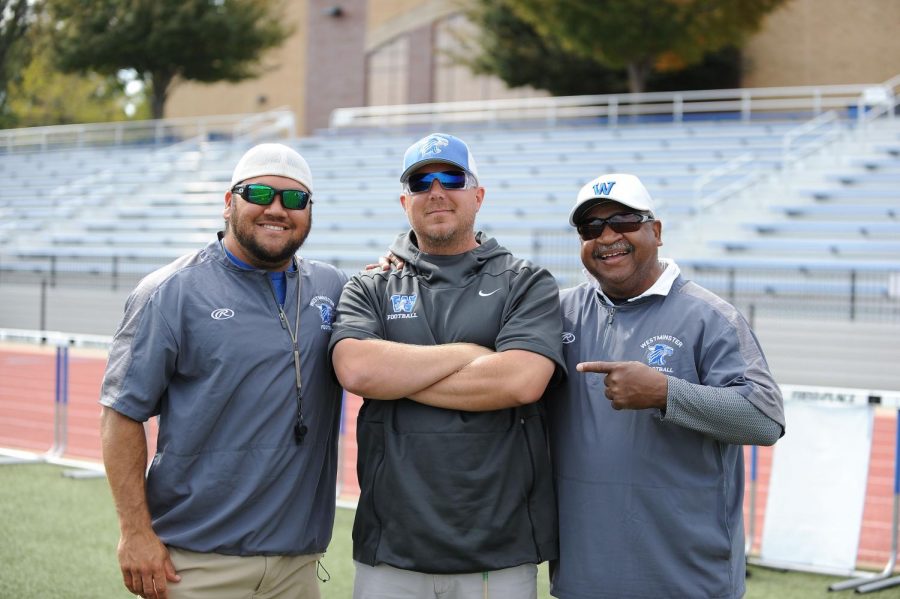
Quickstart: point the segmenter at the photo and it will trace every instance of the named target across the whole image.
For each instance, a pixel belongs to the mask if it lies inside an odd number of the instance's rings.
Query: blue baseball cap
[[[405,152],[403,165],[404,169],[400,178],[401,183],[405,183],[413,172],[422,166],[435,163],[446,163],[457,167],[471,174],[477,179],[478,175],[474,158],[465,142],[451,135],[440,133],[432,133],[411,145]]]

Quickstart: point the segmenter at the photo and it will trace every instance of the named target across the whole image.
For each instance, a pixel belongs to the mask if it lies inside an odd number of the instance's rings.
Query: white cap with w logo
[[[646,188],[637,176],[629,174],[614,173],[602,175],[594,179],[583,186],[579,192],[575,203],[569,215],[569,224],[575,226],[587,211],[597,205],[606,202],[615,202],[634,210],[654,216],[654,202]]]

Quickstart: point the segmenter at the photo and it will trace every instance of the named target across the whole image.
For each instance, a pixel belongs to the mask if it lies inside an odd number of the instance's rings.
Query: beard
[[[455,245],[458,239],[461,237],[459,228],[442,233],[423,232],[420,237],[425,240],[430,247],[441,248]]]
[[[455,248],[469,237],[474,229],[475,219],[474,213],[471,218],[464,218],[453,228],[442,230],[438,227],[434,230],[430,230],[426,227],[419,227],[420,231],[416,231],[416,238],[425,242],[426,246],[432,249]]]
[[[233,211],[227,222],[230,230],[236,241],[253,260],[252,266],[266,270],[279,267],[292,258],[302,246],[311,230],[312,220],[311,210],[305,228],[297,239],[285,243],[281,248],[273,250],[266,248],[259,243],[253,234],[255,225],[251,222],[244,221],[247,226],[241,226],[241,218],[237,211]]]

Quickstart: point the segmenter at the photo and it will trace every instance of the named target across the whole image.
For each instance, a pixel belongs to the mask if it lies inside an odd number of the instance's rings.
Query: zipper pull
[[[285,320],[285,316],[283,312],[284,311],[279,310],[279,317],[280,323],[282,328],[286,330],[287,329],[287,325]]]
[[[607,326],[611,326],[612,324],[615,311],[614,307],[608,309]]]

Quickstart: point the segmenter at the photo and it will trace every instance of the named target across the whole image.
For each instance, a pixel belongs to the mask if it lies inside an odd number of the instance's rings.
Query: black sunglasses
[[[247,201],[254,204],[264,206],[269,205],[273,202],[276,195],[280,195],[282,203],[285,209],[296,210],[302,210],[306,208],[307,204],[311,202],[311,193],[307,191],[299,189],[277,189],[265,184],[254,183],[237,185],[232,188],[232,192],[238,195]]]
[[[411,175],[407,182],[408,189],[413,193],[418,193],[426,191],[430,189],[434,180],[437,180],[444,189],[451,190],[455,190],[464,189],[467,184],[467,176],[465,172],[461,170],[448,170],[450,171],[431,172]]]
[[[637,231],[643,223],[655,220],[653,217],[645,214],[631,213],[619,213],[606,218],[596,218],[585,221],[577,225],[577,230],[579,235],[583,241],[589,241],[601,236],[606,225],[608,225],[614,232],[622,234]]]

